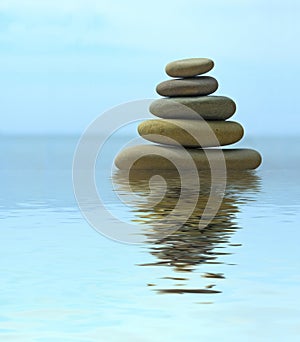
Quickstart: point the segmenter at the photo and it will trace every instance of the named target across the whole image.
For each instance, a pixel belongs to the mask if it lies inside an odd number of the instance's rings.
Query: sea
[[[95,163],[95,183],[102,201],[91,209],[101,216],[96,223],[88,219],[87,208],[80,206],[74,185],[73,159],[80,136],[47,135],[0,135],[0,142],[0,235],[0,340],[25,342],[112,341],[152,342],[213,341],[300,341],[300,335],[300,201],[300,138],[296,136],[255,136],[245,138],[238,146],[258,149],[263,157],[263,163],[257,171],[230,173],[218,209],[205,227],[198,226],[210,193],[209,181],[203,175],[200,190],[186,184],[191,196],[185,196],[175,215],[170,216],[180,198],[180,179],[177,174],[165,173],[148,183],[153,175],[144,173],[128,175]],[[154,194],[160,193],[160,186],[165,193],[161,198],[149,197],[154,187]],[[200,195],[194,203],[191,198],[196,194]],[[134,234],[125,230],[132,225]],[[131,235],[144,238],[131,240]]]

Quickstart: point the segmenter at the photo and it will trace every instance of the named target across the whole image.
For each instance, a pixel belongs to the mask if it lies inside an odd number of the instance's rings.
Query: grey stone
[[[184,59],[171,62],[167,64],[165,69],[167,74],[172,77],[192,77],[198,75],[203,74],[209,71],[214,67],[214,63],[211,59],[205,58],[190,58],[188,59]]]
[[[155,145],[140,145],[138,146],[130,147],[120,152],[118,156],[115,159],[115,164],[117,168],[127,170],[175,170],[175,163],[179,170],[185,170],[189,168],[188,156],[181,149],[173,147],[167,147]],[[215,161],[220,159],[220,151],[222,151],[225,161],[227,170],[245,170],[256,169],[261,163],[262,159],[260,155],[257,151],[250,149],[186,149],[198,170],[210,170],[210,165],[207,156],[209,156],[209,161]]]
[[[231,99],[224,96],[202,96],[198,97],[187,97],[169,98],[159,99],[152,102],[149,109],[152,114],[159,117],[167,119],[199,119],[199,115],[205,120],[225,120],[231,117],[236,112],[236,103]]]
[[[203,120],[178,120],[172,119],[168,120],[164,119],[157,119],[153,120],[147,120],[141,123],[138,127],[138,131],[141,136],[146,139],[153,142],[162,144],[173,145],[177,143],[185,147],[209,147],[222,146],[232,144],[240,140],[243,136],[244,132],[243,128],[239,123],[231,121],[211,121],[207,122]]]
[[[164,81],[157,85],[156,90],[158,94],[164,96],[168,97],[189,96],[193,96],[208,95],[213,93],[217,90],[218,86],[217,80],[212,77],[206,76],[201,76],[199,77],[183,79],[177,79]]]

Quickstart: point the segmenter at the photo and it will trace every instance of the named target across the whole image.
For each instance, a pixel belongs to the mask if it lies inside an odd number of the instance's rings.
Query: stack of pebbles
[[[217,90],[219,84],[215,78],[208,76],[200,76],[210,71],[214,66],[214,62],[206,58],[192,58],[171,62],[166,67],[166,73],[175,79],[167,80],[157,85],[156,92],[164,98],[153,101],[149,109],[152,114],[160,118],[142,122],[138,128],[140,136],[160,145],[141,145],[128,148],[120,152],[114,162],[119,169],[174,169],[175,159],[177,167],[183,168],[188,167],[187,158],[190,159],[186,152],[191,156],[198,170],[205,170],[210,168],[205,149],[209,147],[210,153],[214,150],[220,151],[220,146],[229,145],[239,141],[243,136],[244,132],[243,128],[239,123],[232,121],[225,121],[236,112],[236,105],[232,99],[222,96],[208,96]],[[250,149],[243,149],[222,149],[227,169],[238,170],[256,169],[261,164],[261,156],[257,151]],[[200,135],[201,145],[195,137]],[[179,143],[184,149],[176,147]]]

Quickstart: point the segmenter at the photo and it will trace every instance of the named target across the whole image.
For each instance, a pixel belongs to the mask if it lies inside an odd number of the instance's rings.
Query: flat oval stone
[[[184,59],[171,62],[167,64],[165,69],[167,74],[172,77],[192,77],[198,75],[203,74],[209,71],[214,67],[214,63],[211,59],[205,58],[190,58],[188,59]]]
[[[201,76],[199,77],[184,79],[167,80],[157,85],[156,90],[159,95],[168,97],[189,96],[194,96],[207,95],[212,93],[216,91],[218,87],[218,83],[216,79],[212,77],[206,76]]]
[[[205,120],[225,120],[231,117],[236,112],[236,103],[231,99],[224,96],[202,96],[200,97],[187,97],[169,98],[159,99],[152,102],[149,108],[150,112],[154,115],[162,118],[169,119],[199,119],[199,115]]]
[[[117,168],[127,170],[176,170],[175,163],[179,169],[186,170],[189,164],[187,161],[187,155],[181,149],[173,147],[168,147],[156,145],[140,145],[136,146],[130,147],[121,151],[115,159],[115,164]],[[210,170],[210,165],[207,156],[208,155],[210,161],[218,160],[220,157],[220,151],[222,151],[225,159],[226,167],[229,170],[248,170],[255,169],[260,165],[262,160],[261,156],[257,151],[250,149],[186,149],[186,150],[192,158],[198,170]],[[173,160],[173,164],[170,160]]]
[[[187,147],[210,147],[227,145],[232,144],[240,140],[243,136],[244,132],[243,128],[239,123],[231,121],[213,121],[207,122],[203,120],[178,120],[172,119],[168,120],[160,119],[155,120],[147,120],[141,123],[138,127],[139,134],[145,139],[157,143],[171,145],[176,145],[176,142],[182,146]]]

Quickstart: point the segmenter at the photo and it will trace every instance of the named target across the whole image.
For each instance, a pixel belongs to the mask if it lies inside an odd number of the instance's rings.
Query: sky
[[[215,67],[210,74],[219,80],[219,88],[216,94],[232,97],[238,104],[238,112],[232,119],[241,122],[248,135],[298,135],[300,131],[300,110],[298,88],[300,69],[300,47],[299,43],[300,29],[300,2],[296,0],[277,1],[259,0],[189,0],[183,1],[171,0],[145,2],[134,0],[123,1],[119,0],[106,1],[92,0],[0,0],[0,103],[2,123],[0,127],[0,134],[79,134],[99,115],[114,106],[137,99],[158,98],[155,89],[156,84],[168,78],[163,69],[169,61],[191,57],[209,57],[215,61]]]

